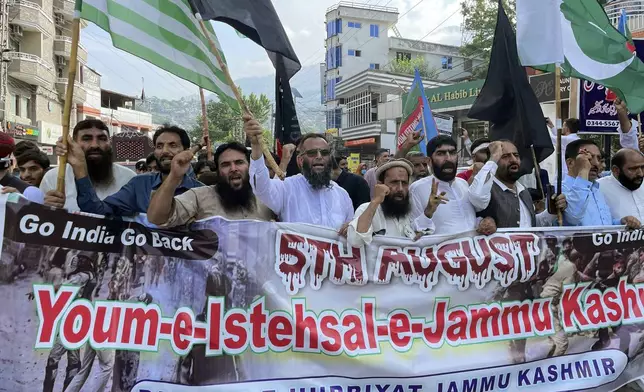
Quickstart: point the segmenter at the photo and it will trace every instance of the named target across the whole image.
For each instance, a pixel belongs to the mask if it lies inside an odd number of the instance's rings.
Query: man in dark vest
[[[543,226],[551,226],[556,219],[555,215],[548,214],[547,210],[537,215],[529,191],[519,184],[521,159],[516,146],[510,141],[502,140],[489,144],[490,158],[473,180],[469,188],[469,198],[479,217],[494,219],[497,228],[529,228]],[[521,301],[534,298],[530,282],[516,282],[508,287],[502,294],[501,301]],[[525,339],[510,340],[509,350],[514,363],[525,363]],[[558,208],[565,209],[567,205],[565,197],[561,195],[555,200]]]
[[[516,147],[511,141],[502,140],[491,143],[489,147],[491,157],[476,176],[469,189],[469,199],[480,217],[490,217],[495,220],[497,228],[526,228],[550,226],[555,222],[556,216],[545,211],[536,215],[530,192],[517,181],[521,176],[519,171],[521,160]],[[568,205],[563,193],[554,200],[558,209],[564,210]]]

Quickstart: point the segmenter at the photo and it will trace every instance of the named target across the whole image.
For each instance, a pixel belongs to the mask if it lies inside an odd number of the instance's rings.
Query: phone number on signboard
[[[618,127],[619,125],[619,121],[617,120],[586,120],[586,126],[589,127]]]

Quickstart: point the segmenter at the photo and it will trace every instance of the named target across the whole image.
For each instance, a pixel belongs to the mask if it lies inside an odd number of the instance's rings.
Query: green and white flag
[[[631,112],[638,113],[644,110],[644,64],[629,50],[628,41],[611,23],[602,6],[595,0],[563,0],[560,5],[559,12],[561,25],[561,29],[554,29],[555,34],[541,28],[542,44],[538,45],[530,41],[518,41],[519,52],[529,52],[549,51],[555,42],[562,42],[565,60],[561,65],[563,75],[595,82],[605,86],[614,92],[625,101]],[[519,15],[523,8],[518,6],[523,0],[519,1],[517,9],[517,19],[518,23],[526,19],[526,15]],[[554,64],[547,64],[534,67],[546,71],[554,71]],[[542,5],[551,7],[558,2],[546,1]],[[517,30],[522,30],[524,26],[517,25]],[[536,29],[539,24],[532,24]]]
[[[110,34],[114,46],[141,58],[179,77],[217,94],[220,100],[227,103],[235,110],[239,110],[239,106],[210,47],[207,39],[202,32],[198,22],[186,0],[77,0],[81,5],[81,18],[92,22]],[[220,53],[223,57],[216,35],[210,24],[206,23]]]

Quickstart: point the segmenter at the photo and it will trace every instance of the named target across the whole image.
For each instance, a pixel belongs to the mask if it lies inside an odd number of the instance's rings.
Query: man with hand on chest
[[[533,202],[530,193],[517,181],[521,177],[520,170],[521,160],[517,148],[510,140],[495,141],[489,145],[491,157],[475,177],[469,189],[469,199],[480,217],[491,217],[495,221],[497,228],[527,228],[549,226],[557,219],[546,211],[536,215]],[[568,206],[564,195],[560,195],[554,201],[558,209],[563,210]]]

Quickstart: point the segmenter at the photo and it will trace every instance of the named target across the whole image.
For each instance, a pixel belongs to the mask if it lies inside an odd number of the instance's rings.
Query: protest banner
[[[150,229],[136,222],[114,221],[47,208],[0,195],[1,217],[0,293],[3,299],[0,321],[0,389],[14,391],[112,391],[383,392],[428,391],[436,392],[613,390],[643,374],[644,276],[644,230],[625,232],[621,227],[504,231],[487,237],[470,234],[424,237],[418,241],[378,236],[366,248],[351,248],[333,231],[303,224],[213,219],[197,222],[188,230]]]

